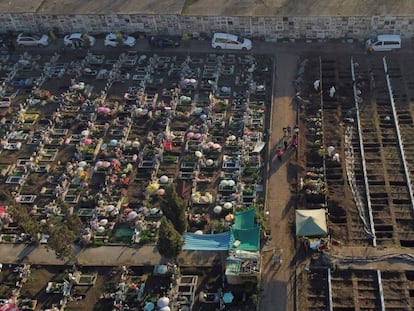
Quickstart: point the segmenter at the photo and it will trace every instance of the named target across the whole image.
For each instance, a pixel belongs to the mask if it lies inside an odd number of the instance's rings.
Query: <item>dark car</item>
[[[159,48],[169,48],[176,47],[180,46],[180,42],[171,38],[165,37],[157,37],[154,36],[150,37],[150,42],[151,46]]]

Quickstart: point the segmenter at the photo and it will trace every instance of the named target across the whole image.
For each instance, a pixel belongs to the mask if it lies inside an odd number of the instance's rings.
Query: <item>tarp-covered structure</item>
[[[231,247],[239,250],[250,251],[255,252],[259,250],[260,246],[260,228],[261,227],[257,226],[249,229],[237,229],[231,228]]]
[[[183,250],[227,250],[232,249],[256,252],[260,250],[260,232],[261,228],[255,224],[255,209],[250,209],[250,210],[235,212],[234,224],[229,232],[227,232],[216,234],[208,234],[184,233],[183,235],[184,241]]]
[[[235,222],[231,229],[231,243],[230,248],[239,250],[250,251],[255,252],[259,250],[260,246],[260,226],[255,225],[255,210],[253,209],[237,212],[235,214]]]
[[[225,274],[229,284],[242,284],[246,282],[258,281],[260,274],[260,227],[255,222],[255,209],[249,209],[249,210],[237,212],[235,214],[235,222],[231,229],[231,236],[230,255],[226,261],[226,267]]]
[[[248,209],[250,210],[240,211],[235,213],[235,219],[234,223],[233,228],[238,229],[249,229],[254,227],[255,214],[255,210],[253,209]]]
[[[313,210],[296,210],[296,236],[303,237],[315,237],[326,236],[328,232],[327,225],[326,217],[326,213],[325,209],[315,209]]]
[[[230,232],[226,232],[217,234],[201,234],[203,235],[192,233],[187,232],[183,234],[184,241],[183,250],[202,250],[206,251],[211,250],[228,250],[230,243]]]

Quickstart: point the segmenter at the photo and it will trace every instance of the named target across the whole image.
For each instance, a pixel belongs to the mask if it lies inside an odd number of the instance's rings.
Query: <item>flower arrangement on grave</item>
[[[214,105],[214,112],[218,113],[222,113],[226,111],[228,107],[228,106],[225,101],[221,101],[215,104]]]
[[[21,122],[34,122],[38,120],[39,118],[39,114],[37,113],[30,113],[20,112],[18,117],[18,121]]]
[[[209,192],[207,192],[203,195],[198,191],[193,194],[192,193],[191,199],[193,203],[211,203],[213,198],[212,194]]]
[[[254,193],[254,189],[253,186],[248,186],[244,188],[243,191],[243,195],[252,195]]]
[[[140,241],[140,243],[145,244],[153,243],[156,242],[157,237],[159,229],[146,229],[141,232]]]
[[[177,119],[182,121],[187,120],[190,116],[190,112],[186,112],[176,111],[176,114],[175,115]]]
[[[152,182],[154,183],[150,183],[147,187],[146,190],[149,195],[155,195],[157,191],[160,187],[160,184],[156,182]]]
[[[144,158],[152,158],[152,157],[154,154],[154,150],[152,149],[145,149],[144,154]]]
[[[80,151],[85,154],[93,154],[95,150],[95,146],[91,145],[83,144],[85,145],[81,146],[81,150]]]
[[[185,155],[183,158],[183,161],[188,162],[196,162],[198,160],[196,156],[191,154],[187,154],[189,155]]]
[[[226,139],[226,143],[225,143],[227,147],[231,147],[238,146],[238,141],[235,135],[229,135]]]
[[[177,161],[177,156],[171,155],[165,155],[163,158],[163,162],[170,163],[176,163]]]
[[[243,176],[251,176],[256,175],[257,177],[257,168],[253,167],[247,167],[245,168],[244,168],[243,172]]]

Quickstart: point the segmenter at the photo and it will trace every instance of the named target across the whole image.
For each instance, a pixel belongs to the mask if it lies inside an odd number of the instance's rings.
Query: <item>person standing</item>
[[[156,38],[153,36],[151,36],[150,39],[150,47],[155,47],[156,45]]]
[[[287,128],[287,132],[289,137],[291,137],[291,130],[292,130],[290,125],[288,125]]]
[[[298,142],[297,137],[295,134],[292,139],[291,145],[296,149],[298,145]]]
[[[299,130],[299,128],[296,124],[294,127],[294,132],[296,135],[297,136],[298,136]]]

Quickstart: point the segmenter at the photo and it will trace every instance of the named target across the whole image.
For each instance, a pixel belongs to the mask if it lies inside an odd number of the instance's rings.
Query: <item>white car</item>
[[[86,34],[78,33],[72,33],[74,34],[66,35],[64,38],[64,45],[68,47],[74,47],[72,48],[83,47],[91,47],[95,45],[96,39],[92,36],[85,33]]]
[[[212,47],[216,49],[230,49],[247,51],[252,49],[252,41],[248,39],[236,35],[225,33],[216,33],[213,35],[212,42]]]
[[[131,36],[125,36],[121,34],[112,33],[108,33],[110,34],[107,34],[104,41],[104,45],[107,47],[118,47],[121,42],[123,46],[131,47],[135,46],[136,42],[135,38]]]
[[[401,37],[400,35],[396,35],[390,34],[392,35],[379,35],[375,37],[371,38],[366,41],[366,50],[370,52],[377,51],[388,51],[397,50],[401,48]]]
[[[17,38],[16,41],[17,45],[21,47],[23,46],[27,46],[28,47],[33,46],[44,47],[49,45],[49,39],[48,35],[36,35],[25,33],[20,33]]]

